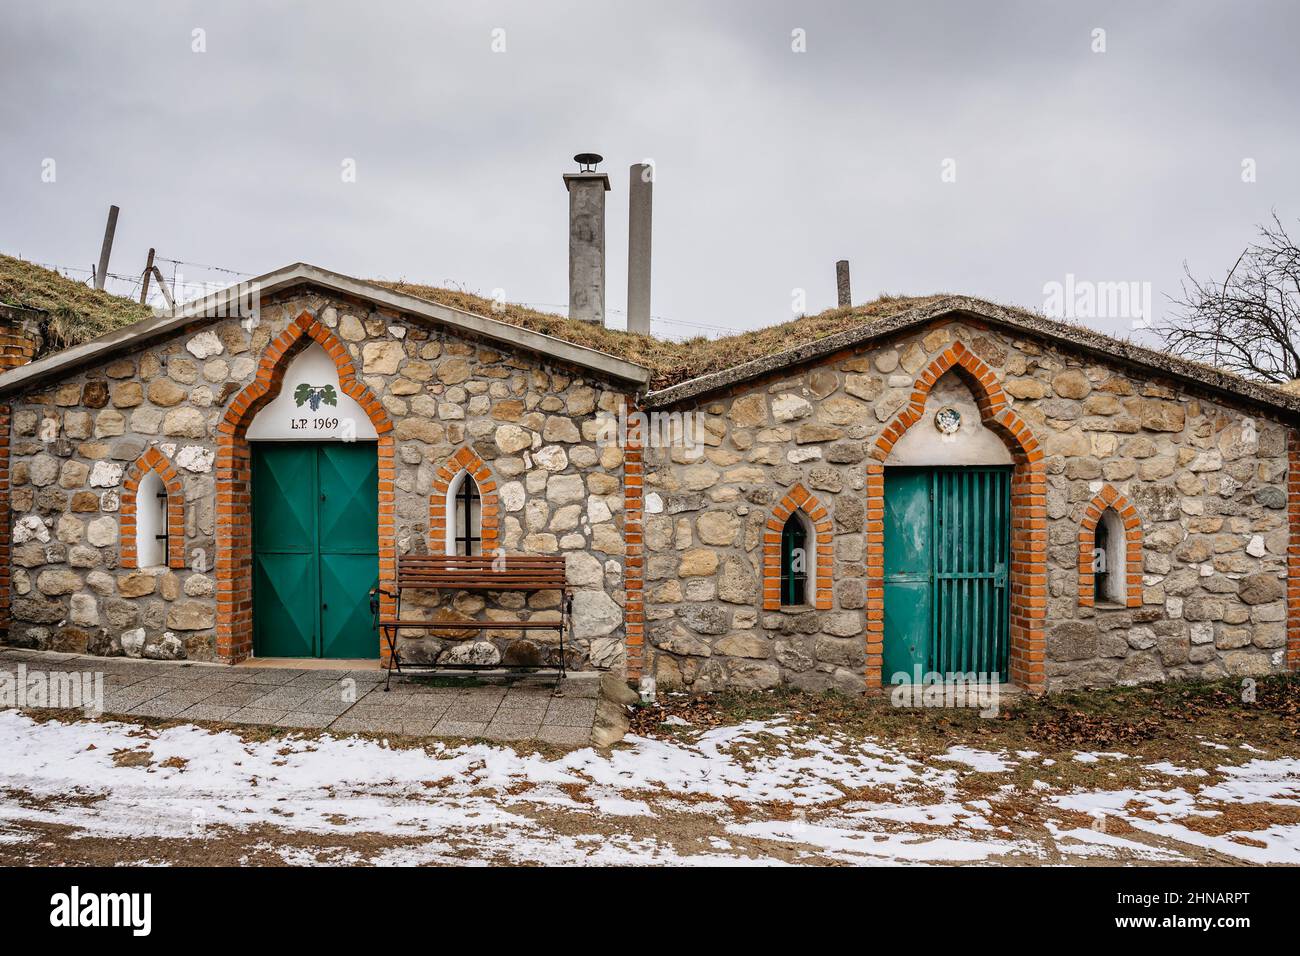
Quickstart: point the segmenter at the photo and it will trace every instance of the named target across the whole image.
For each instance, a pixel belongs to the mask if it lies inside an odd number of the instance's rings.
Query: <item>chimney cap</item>
[[[573,157],[574,161],[578,163],[582,172],[594,172],[596,165],[603,161],[604,157],[599,154],[591,152],[578,153]]]

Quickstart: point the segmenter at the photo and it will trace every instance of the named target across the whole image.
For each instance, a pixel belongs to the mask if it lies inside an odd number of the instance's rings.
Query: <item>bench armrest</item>
[[[377,624],[380,607],[379,595],[384,595],[394,600],[398,599],[397,593],[377,585],[368,592],[370,610]]]

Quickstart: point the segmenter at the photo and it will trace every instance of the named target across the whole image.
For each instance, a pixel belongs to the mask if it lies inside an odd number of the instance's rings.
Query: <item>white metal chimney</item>
[[[649,164],[634,164],[630,166],[627,298],[627,331],[649,335],[651,330],[651,275],[653,166]]]
[[[579,173],[568,173],[563,176],[569,195],[569,317],[603,325],[605,317],[605,194],[610,188],[608,176],[593,168],[604,158],[595,153],[580,153],[573,158],[580,166]]]

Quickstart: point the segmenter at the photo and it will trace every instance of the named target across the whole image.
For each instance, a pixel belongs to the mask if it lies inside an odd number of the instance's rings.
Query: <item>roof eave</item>
[[[803,364],[920,326],[946,315],[964,314],[1011,331],[1068,344],[1105,361],[1123,363],[1156,375],[1176,379],[1198,388],[1295,416],[1300,416],[1300,397],[1206,366],[1155,351],[1078,326],[1069,325],[974,298],[952,295],[936,302],[881,319],[794,348],[648,393],[642,403],[645,408],[666,407],[695,399]]]
[[[174,313],[148,318],[0,375],[0,396],[22,391],[89,363],[166,336],[206,318],[227,316],[233,289],[255,288],[258,295],[269,296],[299,285],[312,285],[330,292],[358,297],[389,309],[460,329],[488,340],[530,351],[557,361],[593,371],[641,390],[649,383],[650,370],[605,353],[544,334],[405,294],[305,263],[294,264],[181,305]]]

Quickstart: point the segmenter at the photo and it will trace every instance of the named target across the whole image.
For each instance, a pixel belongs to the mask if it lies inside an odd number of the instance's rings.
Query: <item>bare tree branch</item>
[[[1255,379],[1281,384],[1300,378],[1300,250],[1275,212],[1271,223],[1260,226],[1257,241],[1246,247],[1222,281],[1198,280],[1184,263],[1185,278],[1179,297],[1173,298],[1174,315],[1161,321],[1155,329],[1172,353]]]

